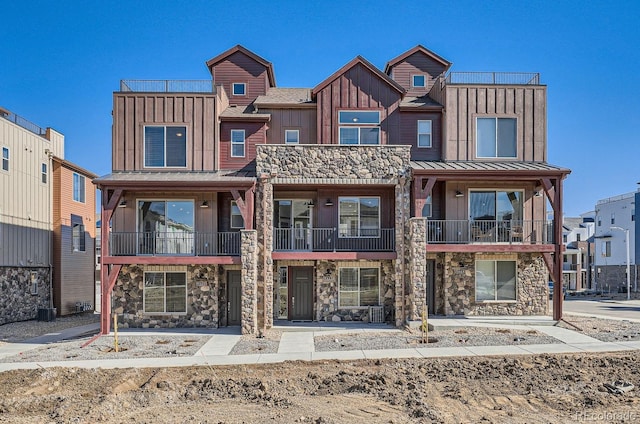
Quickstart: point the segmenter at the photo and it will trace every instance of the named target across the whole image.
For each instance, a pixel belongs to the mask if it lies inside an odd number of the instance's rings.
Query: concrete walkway
[[[497,328],[520,328],[524,325],[558,339],[558,343],[530,345],[443,347],[420,347],[401,349],[315,352],[314,339],[315,335],[342,334],[355,331],[362,332],[400,332],[401,330],[385,325],[364,324],[323,325],[325,323],[291,324],[275,327],[282,332],[278,353],[241,355],[229,354],[241,337],[236,328],[209,330],[187,329],[175,329],[161,332],[165,335],[190,333],[211,335],[210,339],[192,357],[160,358],[144,358],[47,362],[33,363],[3,363],[1,359],[27,350],[40,347],[53,342],[69,339],[97,332],[98,324],[69,329],[58,333],[49,334],[17,344],[8,343],[0,346],[0,372],[15,369],[29,369],[57,367],[105,368],[207,366],[222,365],[275,363],[290,360],[344,360],[394,358],[421,358],[522,355],[551,353],[606,352],[640,350],[640,341],[603,342],[575,331],[551,325],[546,317],[524,319],[525,323],[515,323],[513,319],[492,319],[488,320],[470,319],[429,319],[430,324],[437,328],[478,326]],[[153,330],[128,330],[120,333],[128,335],[147,335],[154,334]]]

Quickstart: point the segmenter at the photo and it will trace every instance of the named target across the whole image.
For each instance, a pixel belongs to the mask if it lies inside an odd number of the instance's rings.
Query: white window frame
[[[367,143],[365,145],[381,145],[381,130],[380,126],[381,114],[380,110],[373,110],[360,109],[356,110],[338,110],[338,121],[339,125],[338,130],[338,144],[350,145],[342,142],[341,133],[341,129],[357,129],[357,143],[352,145],[363,145],[361,132],[361,129],[377,129],[377,143],[373,144]],[[365,123],[342,121],[341,116],[342,113],[348,113],[351,112],[358,112],[377,113],[377,123]]]
[[[41,181],[43,184],[47,184],[48,182],[48,167],[46,163],[42,163],[41,166]]]
[[[514,159],[518,157],[518,121],[517,117],[509,116],[477,116],[475,126],[475,139],[476,158],[499,159]],[[498,123],[500,119],[509,119],[514,121],[516,130],[514,144],[515,142],[515,151],[513,156],[502,156],[498,155],[498,143],[499,139],[498,134]],[[494,139],[495,155],[493,156],[481,156],[479,152],[478,121],[478,120],[482,119],[490,119],[494,120],[495,124],[495,141]]]
[[[380,295],[381,297],[381,287],[380,268],[373,266],[365,266],[359,267],[345,266],[338,268],[338,308],[343,309],[366,309],[372,306],[381,306]],[[376,305],[361,305],[361,276],[360,271],[363,269],[375,269],[377,273],[378,293]],[[343,290],[341,290],[341,271],[344,269],[353,269],[357,270],[358,288],[357,292],[358,296],[357,306],[349,305],[342,305],[342,294]]]
[[[603,241],[602,246],[602,257],[611,257],[611,241],[607,240],[608,241]]]
[[[188,285],[187,273],[182,271],[144,271],[143,276],[143,313],[149,315],[187,315],[187,307]],[[150,273],[155,274],[163,273],[163,287],[164,291],[163,296],[164,304],[163,311],[146,311],[146,297],[145,293],[147,289],[146,286],[146,275]],[[166,275],[167,273],[174,274],[184,274],[184,286],[173,286],[176,287],[184,287],[185,296],[184,299],[184,312],[175,312],[167,311],[167,282]],[[158,289],[155,286],[154,289]]]
[[[245,225],[244,218],[236,201],[234,200],[233,200],[229,203],[231,204],[230,211],[230,222],[229,227],[232,229],[244,229],[246,224]],[[234,223],[233,217],[235,216],[239,216],[242,220],[242,226],[234,226],[233,221]],[[234,212],[234,205],[236,209],[237,208],[238,212],[236,215]]]
[[[72,248],[73,252],[86,252],[86,246],[85,225],[77,223],[72,225]],[[80,233],[76,234],[76,232],[77,231]]]
[[[417,123],[417,147],[420,148],[431,148],[432,146],[432,135],[433,131],[432,120],[418,120]],[[429,137],[429,141],[428,145],[422,145],[420,141],[421,137],[420,136],[423,135],[428,135]],[[423,123],[428,123],[429,125],[429,131],[427,132],[420,132],[420,124]]]
[[[300,130],[296,129],[285,129],[284,136],[284,140],[285,144],[299,144],[300,140]],[[289,133],[294,134],[295,132],[296,136],[296,141],[288,141],[288,135]]]
[[[248,95],[247,94],[246,88],[247,84],[243,82],[236,82],[232,83],[232,96],[236,96],[240,97]],[[242,92],[241,94],[237,94],[236,91],[236,87],[242,87]]]
[[[412,74],[411,77],[411,83],[412,87],[419,88],[425,88],[427,83],[427,78],[425,74]],[[416,82],[415,79],[417,77],[422,77],[423,79],[423,84],[421,85],[416,85],[415,82]]]
[[[82,203],[86,203],[86,180],[84,176],[74,172],[73,175],[73,183],[72,187],[73,191],[72,195],[75,202]],[[80,181],[82,181],[81,187],[79,186]]]
[[[230,157],[245,157],[246,153],[246,134],[244,129],[230,129],[230,145],[231,143],[230,152]],[[242,155],[234,155],[234,145],[242,145]],[[234,133],[242,133],[242,142],[234,141]]]
[[[10,170],[10,151],[9,147],[5,146],[2,146],[2,163],[0,168],[2,171],[9,172]]]
[[[381,200],[379,196],[340,196],[338,199],[338,224],[339,228],[338,235],[339,238],[379,238],[382,236],[381,221],[381,212],[382,214]],[[361,199],[377,199],[378,203],[377,229],[378,235],[366,236],[361,235],[361,226],[360,222],[362,218],[360,208]],[[357,217],[358,215],[357,235],[351,235],[348,229],[344,232],[340,229],[341,205],[343,200],[355,200],[358,206]]]
[[[167,168],[187,168],[188,158],[188,150],[187,127],[184,125],[145,125],[143,128],[143,162],[144,168],[154,168],[158,169]],[[163,148],[164,150],[163,165],[147,165],[146,160],[146,152],[147,148],[146,144],[146,127],[162,127],[164,132],[164,143]],[[184,129],[185,145],[185,165],[175,165],[167,166],[167,128],[180,128]]]
[[[518,267],[517,260],[504,260],[484,259],[476,260],[475,269],[474,281],[475,301],[479,303],[516,303],[518,300]],[[493,282],[494,286],[494,300],[489,299],[479,300],[478,297],[477,274],[478,262],[493,262],[494,266],[494,274],[496,277]],[[514,269],[514,299],[498,299],[497,262],[508,262],[513,263]]]

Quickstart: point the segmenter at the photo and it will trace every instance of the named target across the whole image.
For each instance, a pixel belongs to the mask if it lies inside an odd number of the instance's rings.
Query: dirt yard
[[[640,354],[628,353],[529,356],[498,358],[468,358],[303,362],[264,365],[120,370],[46,369],[0,372],[0,423],[263,423],[336,423],[355,422],[378,423],[509,423],[640,422]],[[604,385],[625,379],[636,387],[622,395],[609,392]]]

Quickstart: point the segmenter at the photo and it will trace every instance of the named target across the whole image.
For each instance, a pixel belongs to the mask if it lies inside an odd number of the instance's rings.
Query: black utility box
[[[56,315],[56,308],[38,308],[37,320],[40,321],[48,322],[55,321]]]

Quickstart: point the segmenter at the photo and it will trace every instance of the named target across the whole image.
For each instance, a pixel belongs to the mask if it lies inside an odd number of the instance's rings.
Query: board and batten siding
[[[5,119],[0,117],[0,148],[5,147],[9,149],[9,170],[5,171],[0,168],[0,265],[17,266],[25,266],[50,265],[51,255],[51,165],[47,150],[53,153],[60,150],[63,145],[63,135],[50,131],[57,141],[52,142]],[[48,175],[46,183],[42,183],[42,163],[47,164]]]
[[[75,312],[75,302],[87,302],[94,305],[95,283],[94,275],[95,271],[95,242],[96,228],[95,224],[96,190],[89,177],[54,161],[53,177],[54,181],[54,266],[53,281],[54,305],[57,309],[58,315],[67,315]],[[85,251],[73,251],[73,231],[72,214],[81,219],[84,226]],[[85,203],[73,200],[73,173],[85,176]]]
[[[316,108],[313,109],[261,109],[261,113],[270,113],[271,119],[267,133],[267,143],[272,144],[285,144],[285,130],[299,130],[299,144],[317,144],[316,115]]]
[[[488,86],[448,85],[446,89],[446,112],[447,119],[445,131],[446,136],[444,145],[443,160],[476,160],[476,117],[515,117],[517,121],[517,158],[512,160],[525,161],[546,161],[547,157],[546,140],[546,86]]]
[[[411,145],[411,160],[441,160],[442,150],[442,114],[438,112],[400,112],[400,136],[399,140],[393,140],[392,144]],[[418,120],[431,120],[432,124],[431,143],[431,148],[417,147],[418,125]]]
[[[446,69],[442,64],[430,58],[421,52],[416,52],[391,68],[391,75],[394,80],[407,90],[407,96],[422,96],[428,93],[433,85],[436,78],[443,73]],[[425,87],[412,87],[412,75],[425,75]]]
[[[158,93],[126,93],[118,92],[114,94],[112,160],[113,171],[154,170],[152,171],[175,170],[212,171],[216,169],[214,161],[216,129],[216,98],[214,93],[178,93],[174,94]],[[184,125],[187,130],[187,168],[144,168],[144,129],[146,125],[168,126],[173,125]]]
[[[216,86],[222,85],[229,99],[229,104],[236,105],[248,105],[259,96],[265,95],[269,84],[267,69],[264,65],[258,62],[241,52],[235,52],[221,62],[215,65],[211,70],[213,79]],[[233,83],[245,83],[245,95],[241,96],[233,95],[232,86]]]
[[[358,63],[337,78],[331,83],[317,93],[317,127],[319,144],[339,144],[338,131],[338,110],[380,110],[380,144],[389,144],[390,140],[399,138],[400,130],[400,120],[398,110],[400,99],[400,93],[363,65]]]

